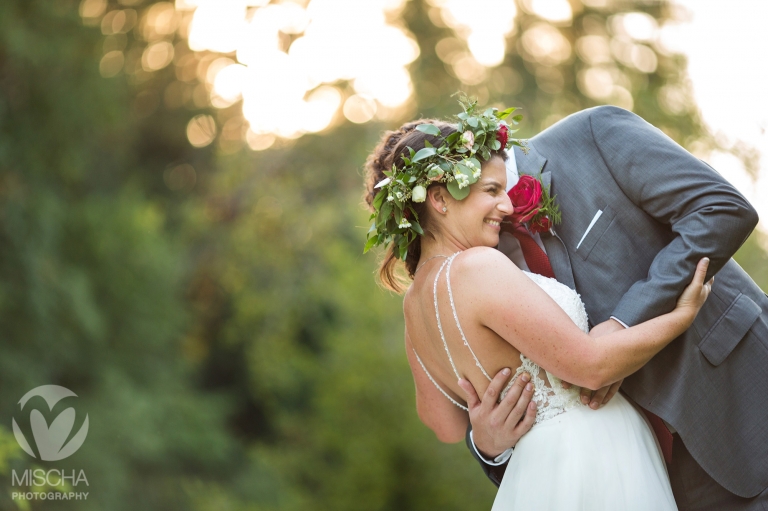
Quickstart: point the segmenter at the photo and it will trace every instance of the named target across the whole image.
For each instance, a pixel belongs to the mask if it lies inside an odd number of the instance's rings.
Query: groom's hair
[[[442,139],[457,131],[457,126],[449,122],[435,119],[419,119],[405,124],[395,131],[386,131],[372,153],[368,156],[365,166],[365,185],[364,200],[373,212],[372,204],[378,190],[373,187],[387,177],[383,173],[392,169],[393,164],[400,169],[403,164],[403,156],[409,156],[409,148],[418,151],[426,146],[426,140],[435,147],[441,146]],[[408,247],[405,262],[407,277],[397,272],[399,256],[393,243],[388,247],[379,269],[379,281],[385,288],[399,293],[403,292],[413,278],[421,253],[421,235],[417,237]],[[411,204],[426,235],[433,236],[430,231],[428,210],[426,202]],[[440,128],[441,136],[431,135],[415,129],[419,124],[431,124]],[[503,149],[491,152],[492,156],[499,156],[506,160],[508,156]],[[434,183],[428,186],[447,186],[443,183]]]

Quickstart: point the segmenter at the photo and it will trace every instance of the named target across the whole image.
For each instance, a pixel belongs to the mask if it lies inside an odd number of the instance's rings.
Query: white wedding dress
[[[530,431],[522,437],[515,447],[493,505],[492,511],[530,510],[585,511],[660,511],[677,509],[674,500],[661,450],[650,426],[641,412],[618,392],[608,404],[597,410],[592,410],[580,402],[580,388],[574,387],[564,390],[558,378],[538,366],[521,354],[522,363],[500,397],[504,396],[518,375],[525,371],[531,375],[535,388],[533,400],[537,403],[535,423]],[[584,332],[588,332],[587,315],[579,295],[573,290],[553,279],[525,271],[528,277],[545,291]],[[459,323],[450,283],[450,266],[457,253],[443,263],[436,275],[433,289],[436,318],[445,349],[455,373],[459,377],[444,336],[437,303],[437,284],[444,267],[452,312],[465,346],[487,378],[491,379],[472,350]],[[451,398],[432,377],[416,353],[418,360],[430,379],[444,395],[460,408],[467,409]]]

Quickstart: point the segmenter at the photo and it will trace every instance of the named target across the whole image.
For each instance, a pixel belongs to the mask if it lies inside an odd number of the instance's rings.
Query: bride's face
[[[447,213],[444,218],[445,222],[446,233],[466,248],[477,246],[486,246],[493,247],[499,244],[500,224],[504,217],[512,214],[512,204],[506,193],[506,170],[504,161],[501,157],[495,156],[482,165],[482,174],[480,179],[470,187],[470,193],[466,198],[460,201],[452,200],[448,195]]]

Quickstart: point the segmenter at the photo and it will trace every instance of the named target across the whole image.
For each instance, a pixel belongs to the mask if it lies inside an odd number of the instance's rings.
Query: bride
[[[445,443],[463,440],[469,420],[458,379],[468,379],[481,396],[493,375],[506,366],[513,369],[500,400],[518,378],[533,383],[533,398],[525,420],[535,424],[517,444],[494,503],[493,510],[532,509],[571,510],[663,510],[676,509],[665,466],[656,438],[643,415],[619,393],[601,409],[593,410],[581,404],[579,386],[597,390],[632,374],[689,327],[709,294],[711,283],[703,284],[709,259],[700,261],[696,273],[672,312],[619,332],[595,338],[588,336],[587,316],[578,294],[556,280],[520,270],[495,248],[499,242],[500,224],[514,212],[506,191],[505,149],[525,142],[509,139],[508,110],[477,112],[475,103],[462,102],[464,109],[456,124],[432,120],[416,121],[386,135],[367,162],[366,200],[374,212],[366,250],[379,244],[389,247],[378,274],[385,287],[402,293],[405,284],[396,271],[401,259],[412,282],[404,295],[405,346],[415,383],[418,416]],[[547,223],[557,221],[557,207],[550,199]],[[527,228],[537,228],[528,218]]]

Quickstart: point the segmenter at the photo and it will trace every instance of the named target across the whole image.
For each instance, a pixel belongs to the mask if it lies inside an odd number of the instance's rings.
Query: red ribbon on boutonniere
[[[522,175],[516,185],[509,190],[508,194],[513,206],[513,212],[508,218],[515,227],[524,226],[530,233],[539,233],[549,231],[553,224],[560,223],[561,217],[559,208],[550,195],[548,189],[544,188],[539,180],[529,175]]]

